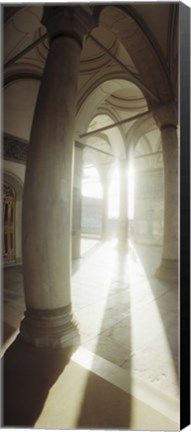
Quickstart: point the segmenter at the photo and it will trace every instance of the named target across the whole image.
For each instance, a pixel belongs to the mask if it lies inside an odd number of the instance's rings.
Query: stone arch
[[[5,170],[3,176],[3,181],[4,181],[12,185],[14,188],[16,192],[16,197],[18,201],[20,201],[22,200],[23,192],[23,187],[24,187],[23,183],[19,177],[9,171]]]
[[[4,259],[6,263],[14,260],[15,258],[15,210],[16,196],[16,192],[13,186],[9,183],[5,181],[3,183],[3,226],[4,230],[3,235],[3,259]]]
[[[19,264],[22,260],[21,241],[21,229],[22,209],[23,185],[22,181],[14,174],[8,171],[4,171],[2,181],[10,185],[15,191],[15,220],[14,231],[15,247],[14,262],[18,262]]]
[[[145,99],[145,108],[147,108],[147,102],[145,96],[142,91],[141,86],[139,87],[137,83],[133,81],[133,79],[128,76],[127,72],[120,70],[118,66],[115,66],[111,65],[107,71],[102,70],[96,74],[96,80],[94,76],[89,80],[84,85],[80,90],[78,95],[77,108],[77,116],[81,109],[82,109],[83,105],[93,92],[97,90],[100,87],[106,82],[110,82],[116,80],[121,80],[129,82],[137,86]]]
[[[115,109],[116,108],[112,109],[109,105],[108,107],[100,107],[100,110],[98,107],[97,114],[98,115],[106,115],[112,119],[110,120],[114,123],[116,123],[121,120],[121,118],[119,114]],[[124,153],[126,153],[125,138],[126,134],[125,133],[125,129],[123,123],[121,126],[120,123],[117,127],[119,133],[124,144]],[[101,133],[100,134],[101,136]],[[106,134],[105,135],[106,137]],[[108,137],[107,138],[108,140]]]
[[[143,135],[152,130],[157,129],[156,123],[153,117],[152,113],[145,115],[145,117],[140,119],[136,120],[127,132],[125,141],[126,143],[126,150],[128,154],[132,155],[133,152],[139,140]]]
[[[154,164],[153,163],[153,159],[151,160],[152,164],[148,165],[147,157],[144,161],[144,164],[140,163],[134,168],[136,173],[136,187],[134,199],[135,207],[134,222],[136,242],[137,241],[144,244],[151,244],[162,245],[163,241],[164,211],[164,175],[163,164],[159,163],[155,159],[158,156],[154,156]],[[138,144],[142,145],[141,138],[144,137],[147,139],[147,134],[156,131],[160,134],[160,132],[152,115],[151,114],[142,119],[138,119],[131,127],[126,136],[127,151],[131,160],[131,164],[134,157],[136,148]],[[144,151],[142,155],[144,158]],[[140,161],[138,158],[136,161]]]
[[[173,91],[169,76],[160,55],[156,45],[152,43],[148,36],[147,26],[142,25],[142,27],[136,18],[135,20],[135,13],[132,13],[131,7],[107,5],[108,6],[103,5],[97,10],[97,14],[100,26],[102,26],[113,33],[123,45],[132,58],[135,65],[138,70],[138,72],[140,79],[140,88],[141,88],[148,103],[152,106],[156,104],[156,100],[154,101],[149,92],[145,92],[144,88],[141,85],[144,82],[148,90],[155,95],[158,101],[171,101],[173,98]]]
[[[126,157],[126,152],[124,140],[124,134],[120,127],[109,130],[109,133],[100,132],[92,136],[95,138],[101,138],[107,144],[111,147],[110,153],[116,156],[116,158],[108,155],[108,156],[100,153],[92,152],[93,153],[90,157],[91,151],[88,149],[89,154],[89,158],[91,158],[92,163],[97,167],[103,188],[107,178],[111,177],[113,171],[114,171],[115,167],[119,167],[119,160]],[[111,114],[108,110],[101,107],[98,111],[94,116],[91,121],[98,116],[105,115],[111,119],[111,123],[115,123],[118,119]]]
[[[111,95],[114,91],[118,89],[120,85],[124,85],[130,81],[127,78],[123,79],[117,77],[120,75],[116,75],[111,79],[107,79],[102,76],[98,84],[97,80],[93,87],[89,86],[84,95],[81,99],[84,102],[79,105],[77,110],[75,126],[76,134],[86,132],[89,124],[98,111],[99,109],[99,114],[102,109],[101,105],[109,95]],[[145,109],[147,108],[147,104],[145,100]],[[143,93],[140,91],[141,95]]]
[[[32,67],[32,65],[26,65],[23,69],[19,64],[19,68],[17,64],[14,64],[14,68],[8,71],[8,74],[5,70],[4,85],[5,90],[7,86],[11,83],[15,81],[24,80],[31,80],[41,81],[42,75],[39,70],[38,71],[36,67]]]

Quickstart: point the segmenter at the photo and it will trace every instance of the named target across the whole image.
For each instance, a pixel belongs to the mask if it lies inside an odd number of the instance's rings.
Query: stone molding
[[[7,136],[8,135],[4,135],[3,152],[3,156],[5,160],[8,160],[20,163],[26,163],[28,150],[28,144],[23,142],[16,138]]]
[[[3,150],[3,158],[6,160],[22,163],[26,164],[28,151],[29,145],[28,143],[23,142],[16,138],[8,136],[9,135],[4,135]],[[85,147],[83,144],[78,141],[75,141],[75,147],[77,147],[83,150]]]
[[[158,109],[156,107],[153,111],[153,116],[158,127],[162,130],[172,127],[176,128],[178,123],[178,108],[176,104],[174,103],[170,103],[172,104],[165,105],[162,107]]]
[[[170,123],[166,123],[162,125],[160,129],[161,129],[161,131],[166,129],[171,128],[177,129],[177,125]]]

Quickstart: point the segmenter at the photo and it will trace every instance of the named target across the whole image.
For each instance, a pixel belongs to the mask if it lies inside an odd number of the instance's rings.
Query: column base
[[[26,342],[34,346],[38,347],[61,348],[78,347],[80,344],[80,337],[77,325],[73,319],[70,306],[66,307],[52,310],[41,310],[27,309],[25,312],[25,318],[21,321],[20,332],[20,338]]]
[[[169,282],[177,282],[178,280],[178,260],[174,259],[176,260],[165,259],[163,258],[159,267],[156,271],[155,276],[156,277],[159,279]]]

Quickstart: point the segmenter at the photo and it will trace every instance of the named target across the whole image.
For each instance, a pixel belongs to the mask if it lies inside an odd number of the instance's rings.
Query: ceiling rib
[[[123,63],[113,54],[100,42],[91,34],[89,33],[88,35],[92,40],[96,44],[100,47],[116,62],[133,78],[134,82],[138,84],[139,87],[140,85],[142,89],[148,94],[156,101],[159,102],[159,98],[134,74],[127,66]]]
[[[79,144],[92,150],[99,152],[108,156],[110,156],[117,159],[122,159],[118,156],[113,154],[102,150],[92,146],[90,146],[84,143],[76,141],[76,144],[79,145]]]
[[[153,156],[164,153],[161,151],[163,150],[155,152],[154,152],[143,154],[145,155],[141,155],[135,156],[135,159],[142,158],[146,158],[144,157],[151,156],[149,157]]]
[[[107,130],[108,130],[122,124],[133,121],[137,119],[147,115],[151,113],[151,111],[149,110],[142,113],[136,114],[135,116],[129,117],[125,119],[119,121],[103,127],[95,130],[84,133],[78,136],[81,138],[89,136],[94,134],[100,132]]]
[[[39,38],[33,42],[24,49],[21,51],[6,63],[5,62],[4,68],[6,68],[17,61],[18,60],[24,55],[35,47],[40,43],[47,37],[47,33],[46,33]]]
[[[167,106],[171,104],[171,101],[169,101],[165,103],[160,103],[154,107],[153,106],[152,110],[148,110],[141,113],[136,114],[135,116],[129,117],[127,118],[111,124],[95,130],[84,133],[80,135],[79,134],[79,138],[82,138],[96,134],[103,131],[108,130],[117,126],[123,124],[133,121],[142,117],[147,116],[152,113],[165,106]]]

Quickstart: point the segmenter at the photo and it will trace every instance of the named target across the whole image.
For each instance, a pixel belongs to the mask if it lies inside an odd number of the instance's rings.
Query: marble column
[[[20,337],[29,343],[39,347],[68,347],[79,343],[79,333],[73,318],[71,303],[71,229],[73,158],[74,149],[73,142],[78,76],[82,38],[87,28],[87,20],[83,13],[81,7],[46,6],[42,22],[47,28],[50,46],[35,111],[32,128],[26,171],[23,205],[22,230],[23,272],[26,307],[25,316],[21,324]]]
[[[81,255],[80,251],[81,251],[80,245],[81,247],[81,222],[82,200],[81,190],[82,170],[82,158],[83,146],[76,143],[75,146],[74,169],[73,193],[73,200],[72,223],[72,259],[79,259]]]
[[[119,211],[119,223],[118,238],[119,246],[124,248],[127,246],[128,240],[128,215],[127,211],[128,207],[128,186],[127,165],[127,160],[126,158],[120,161],[120,190]]]
[[[172,281],[178,279],[178,222],[179,224],[178,215],[178,207],[179,209],[178,199],[178,141],[176,123],[174,116],[169,118],[167,111],[166,118],[163,117],[160,125],[163,151],[164,171],[164,226],[163,241],[162,256],[160,265],[156,272],[156,276],[161,279]]]

